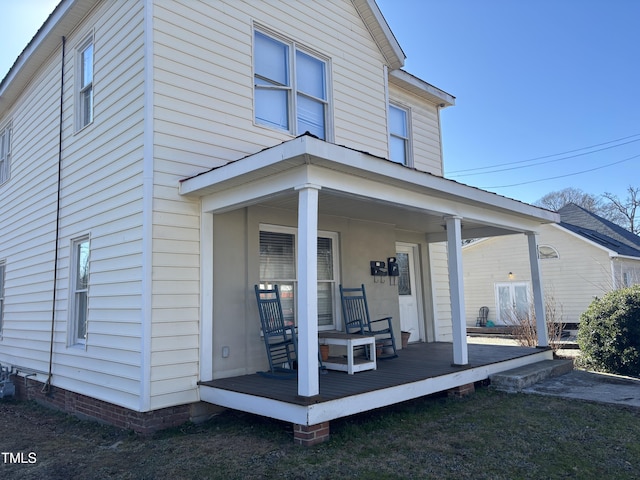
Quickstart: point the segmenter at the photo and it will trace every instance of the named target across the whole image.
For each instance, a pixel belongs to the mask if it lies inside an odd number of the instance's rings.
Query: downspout
[[[58,259],[58,249],[59,237],[60,215],[61,181],[62,159],[63,120],[64,71],[65,51],[66,39],[63,35],[62,40],[62,46],[60,92],[59,138],[58,160],[57,179],[56,221],[54,251],[53,286],[50,343],[48,375],[46,382],[42,389],[43,393],[49,394],[51,390],[51,385],[53,357],[55,321],[57,281]]]

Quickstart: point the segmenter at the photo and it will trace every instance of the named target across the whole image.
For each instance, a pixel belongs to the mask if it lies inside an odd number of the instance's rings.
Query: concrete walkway
[[[551,377],[523,389],[522,393],[529,393],[585,400],[602,403],[616,404],[636,407],[640,407],[640,380],[628,377],[578,370],[574,370],[569,373],[556,377]]]

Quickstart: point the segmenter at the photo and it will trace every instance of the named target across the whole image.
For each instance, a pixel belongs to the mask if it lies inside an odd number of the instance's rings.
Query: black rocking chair
[[[484,306],[479,309],[479,314],[476,320],[476,326],[479,327],[486,327],[487,325],[488,316],[489,312],[489,308],[486,306]]]
[[[278,285],[274,285],[274,289],[261,289],[256,285],[255,290],[261,322],[261,326],[269,364],[269,371],[256,373],[274,378],[291,378],[296,376],[295,363],[297,359],[297,339],[294,325],[286,325],[280,300]]]
[[[345,288],[340,284],[340,292],[344,324],[346,333],[354,333],[372,335],[376,335],[376,345],[382,345],[383,349],[383,354],[377,358],[380,360],[395,358],[398,356],[395,343],[395,339],[392,326],[392,317],[387,317],[375,320],[371,320],[369,313],[364,284],[357,288]],[[383,328],[376,329],[373,325],[380,322]],[[390,353],[384,352],[388,349],[392,349]]]

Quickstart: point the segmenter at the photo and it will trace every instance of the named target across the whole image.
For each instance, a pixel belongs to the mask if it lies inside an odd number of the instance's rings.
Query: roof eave
[[[389,68],[393,70],[401,68],[404,64],[406,56],[387,23],[379,8],[374,0],[352,0],[353,4],[379,48],[385,59]]]

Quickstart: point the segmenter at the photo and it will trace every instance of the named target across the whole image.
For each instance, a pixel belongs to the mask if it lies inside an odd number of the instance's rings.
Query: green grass
[[[28,404],[0,404],[0,428],[16,435],[3,435],[0,441],[0,451],[36,451],[39,463],[32,465],[1,465],[1,478],[167,478],[258,479],[262,478],[313,479],[355,478],[361,479],[436,478],[466,479],[561,479],[627,479],[640,478],[640,410],[558,398],[519,394],[506,394],[481,388],[472,396],[462,399],[431,397],[331,422],[331,441],[308,449],[294,445],[289,424],[237,412],[228,411],[201,425],[187,425],[146,438],[108,427],[81,421]]]

